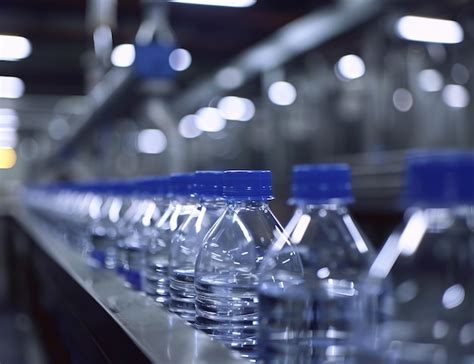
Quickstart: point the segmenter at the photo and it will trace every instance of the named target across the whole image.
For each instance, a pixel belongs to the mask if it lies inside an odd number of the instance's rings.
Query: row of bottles
[[[92,266],[115,270],[127,286],[142,292],[195,327],[254,361],[259,360],[265,363],[447,363],[474,363],[474,247],[474,153],[454,151],[414,152],[406,157],[404,202],[407,206],[405,224],[393,233],[378,254],[352,219],[347,207],[353,200],[349,166],[342,164],[305,165],[294,166],[291,204],[295,212],[284,229],[268,206],[272,196],[271,171],[208,171],[128,181],[108,181],[32,187],[25,191],[25,202],[45,224],[61,234]]]

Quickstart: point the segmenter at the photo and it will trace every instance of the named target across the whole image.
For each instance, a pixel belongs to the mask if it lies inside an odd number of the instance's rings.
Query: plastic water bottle
[[[174,234],[185,219],[192,211],[195,205],[194,194],[194,173],[184,173],[182,174],[173,174],[170,179],[172,197],[167,207],[155,225],[155,235],[150,240],[147,247],[145,257],[145,293],[154,297],[157,302],[167,306],[169,298],[169,251],[172,238]]]
[[[189,322],[193,323],[195,319],[195,302],[194,281],[195,265],[197,256],[199,249],[203,242],[205,236],[218,219],[223,214],[225,207],[225,202],[223,198],[223,172],[213,171],[198,171],[195,175],[195,190],[198,202],[193,211],[181,225],[173,238],[170,251],[170,300],[169,309]]]
[[[84,256],[87,254],[87,250],[90,240],[90,230],[91,220],[89,214],[89,207],[94,197],[93,190],[94,184],[83,182],[74,186],[74,197],[69,200],[66,208],[69,212],[69,219],[68,223],[71,227],[72,232],[69,236],[68,239],[72,245],[74,250],[75,250]],[[56,214],[60,211],[56,210]]]
[[[128,182],[121,182],[115,181],[105,183],[95,187],[97,198],[90,206],[90,215],[94,217],[94,223],[92,224],[91,245],[89,249],[89,262],[91,265],[115,270],[117,261],[117,242],[121,237],[121,229],[125,224],[126,213],[130,206],[131,202],[132,185]]]
[[[196,263],[195,280],[196,326],[231,348],[240,351],[242,355],[252,359],[256,357],[258,310],[258,302],[257,289],[259,281],[258,269],[272,242],[283,234],[283,229],[269,208],[268,201],[272,198],[271,171],[225,171],[224,176],[224,196],[227,202],[226,210],[210,231],[200,249]],[[297,257],[293,252],[287,264],[295,263]]]
[[[293,170],[293,198],[289,201],[296,206],[294,214],[285,230],[302,261],[304,274],[300,277],[275,262],[288,254],[284,246],[277,242],[262,264],[262,276],[259,292],[260,315],[259,334],[262,358],[268,363],[324,363],[329,362],[346,363],[352,354],[351,345],[351,336],[354,319],[353,313],[357,304],[359,285],[365,278],[374,257],[374,251],[356,225],[345,206],[353,201],[349,166],[342,164],[296,165]]]
[[[364,349],[358,363],[449,364],[465,364],[474,362],[474,163],[474,153],[450,151],[420,151],[409,154],[406,159],[405,186],[405,197],[409,207],[405,214],[405,225],[391,235],[380,252],[370,271],[371,280],[382,284],[388,280],[394,289],[388,308],[382,309],[390,315],[373,330],[366,330],[361,335],[360,347]],[[377,290],[371,289],[367,294],[370,303],[370,295]]]
[[[89,215],[91,218],[91,235],[90,244],[87,249],[88,261],[92,266],[103,267],[110,269],[114,269],[116,260],[115,237],[115,233],[114,228],[109,219],[109,212],[113,204],[117,205],[117,201],[112,184],[104,182],[93,187],[94,197],[89,208]]]
[[[165,192],[163,178],[148,178],[146,179],[134,181],[132,200],[129,208],[124,217],[124,224],[122,225],[120,234],[122,237],[117,244],[117,272],[123,276],[126,285],[137,290],[142,290],[142,273],[144,269],[145,248],[149,242],[149,234],[147,234],[151,225],[159,219],[161,211],[155,202],[155,199],[159,200]]]

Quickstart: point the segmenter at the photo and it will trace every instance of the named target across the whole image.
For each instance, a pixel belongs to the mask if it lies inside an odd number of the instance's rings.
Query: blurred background
[[[474,127],[471,119],[473,5],[467,0],[424,1],[420,0],[302,0],[295,2],[281,0],[176,0],[172,1],[106,0],[3,0],[0,7],[0,186],[3,191],[24,182],[165,174],[200,169],[271,169],[274,174],[274,189],[282,207],[288,195],[291,165],[324,161],[346,161],[352,164],[358,209],[381,212],[396,208],[400,183],[400,162],[405,149],[425,147],[471,147],[474,142]],[[282,220],[289,214],[281,207]]]
[[[399,206],[403,155],[407,149],[437,147],[471,149],[474,145],[474,125],[472,117],[474,6],[470,0],[170,0],[1,0],[0,11],[0,211],[19,186],[32,182],[157,175],[201,169],[269,169],[273,172],[275,196],[274,210],[284,224],[291,211],[286,205],[290,187],[292,164],[347,161],[352,167],[355,196],[354,215],[377,246],[401,219]],[[21,333],[30,327],[26,316],[0,315],[0,344],[10,345],[1,338],[12,335],[1,331],[3,317]],[[40,358],[31,336],[20,336],[33,357]],[[3,252],[0,256],[0,272],[8,263]]]

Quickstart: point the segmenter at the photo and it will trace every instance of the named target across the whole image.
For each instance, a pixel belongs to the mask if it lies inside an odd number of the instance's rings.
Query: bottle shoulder
[[[236,271],[255,271],[274,240],[283,234],[283,228],[271,211],[267,208],[248,208],[237,206],[227,206],[224,212],[217,221],[206,236],[200,250],[197,262],[197,270],[211,271],[217,267],[231,267]]]
[[[346,208],[327,208],[323,206],[315,208],[301,207],[296,209],[293,216],[285,230],[295,248],[300,253],[304,266],[312,269],[329,268],[341,268],[368,269],[375,257],[375,251],[371,244],[357,225]]]
[[[261,207],[250,208],[245,206],[234,206],[230,205],[225,208],[220,219],[208,236],[209,240],[217,236],[224,238],[232,238],[238,236],[245,238],[248,241],[261,242],[273,238],[275,232],[281,233],[284,229],[269,208]]]

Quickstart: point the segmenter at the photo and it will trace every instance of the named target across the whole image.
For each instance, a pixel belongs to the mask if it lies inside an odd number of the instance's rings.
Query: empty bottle
[[[193,211],[181,225],[173,238],[170,251],[170,300],[169,309],[189,322],[193,323],[195,318],[195,308],[194,277],[196,260],[199,249],[203,242],[205,236],[225,210],[225,202],[223,198],[223,172],[213,171],[198,171],[195,175],[195,191],[198,202]]]
[[[256,357],[258,310],[257,288],[259,281],[258,269],[272,242],[283,234],[283,229],[269,208],[268,201],[272,198],[271,171],[226,171],[223,176],[224,194],[227,204],[225,211],[210,231],[200,249],[196,263],[195,278],[196,326],[231,348],[240,351],[242,355],[253,359]],[[298,259],[295,254],[289,255],[289,265]]]
[[[154,297],[157,302],[167,306],[169,298],[169,251],[172,238],[174,234],[187,216],[191,213],[195,205],[194,194],[194,173],[173,174],[170,179],[171,191],[172,196],[170,197],[168,205],[154,226],[155,233],[149,241],[145,254],[145,293]]]
[[[363,236],[350,215],[346,206],[353,201],[349,166],[341,164],[297,165],[293,168],[292,203],[297,206],[294,214],[285,230],[301,259],[304,272],[302,276],[296,275],[277,262],[288,254],[285,247],[277,241],[270,253],[266,256],[261,268],[262,277],[259,289],[260,318],[259,333],[262,358],[269,363],[322,363],[331,362],[344,363],[352,356],[351,343],[351,336],[359,286],[366,276],[374,257],[374,250]]]
[[[465,364],[474,362],[474,257],[473,253],[474,233],[474,153],[451,151],[420,151],[409,154],[406,159],[405,196],[409,207],[405,214],[405,225],[397,230],[388,239],[370,270],[371,283],[377,283],[382,286],[388,280],[394,289],[389,304],[380,310],[389,314],[374,330],[361,324],[360,346],[363,350],[358,363],[429,364]],[[363,303],[373,301],[370,296],[378,291],[371,285],[364,298]]]

